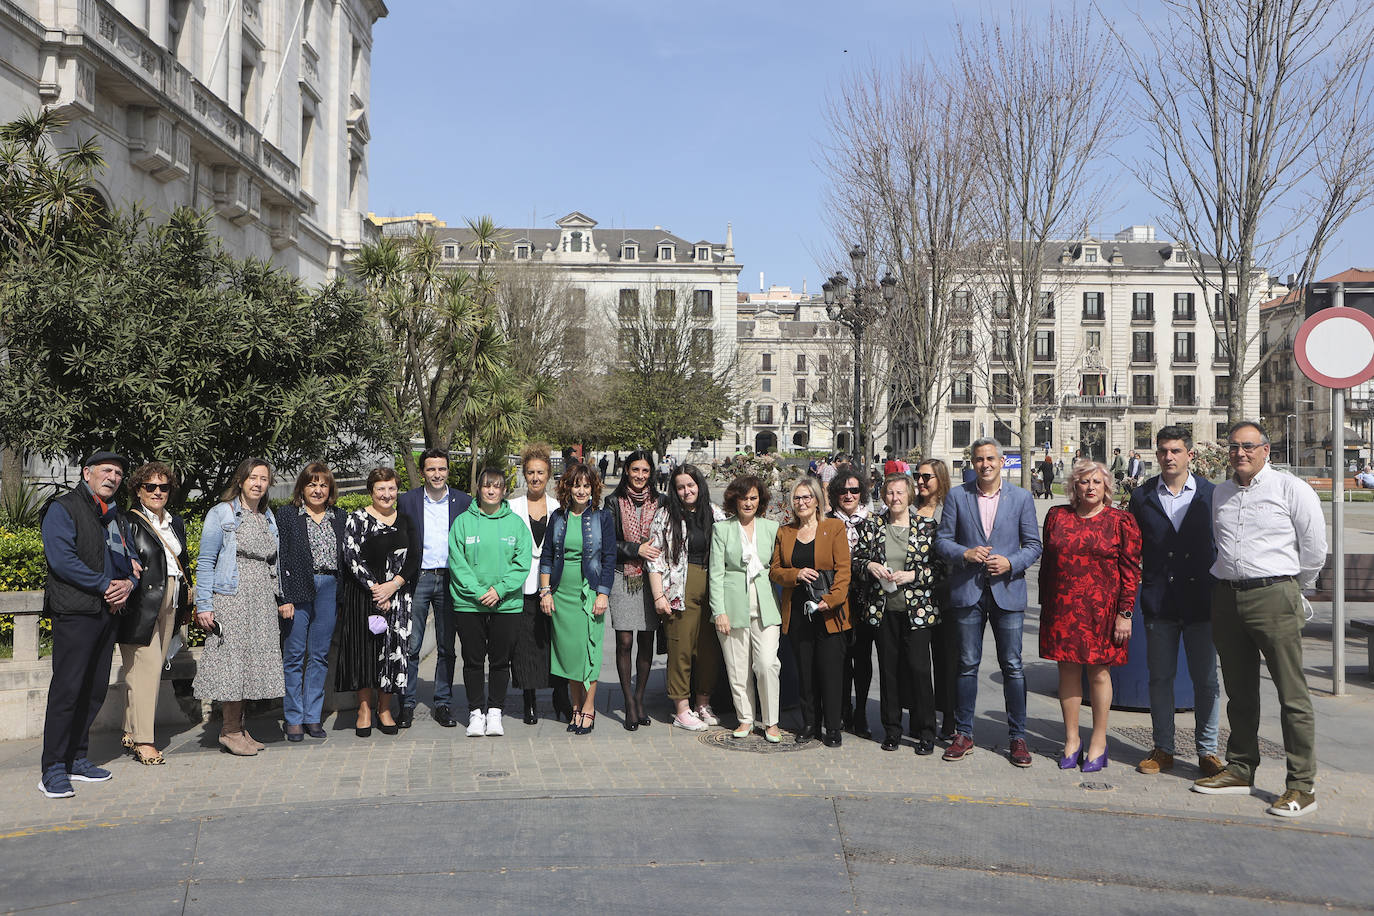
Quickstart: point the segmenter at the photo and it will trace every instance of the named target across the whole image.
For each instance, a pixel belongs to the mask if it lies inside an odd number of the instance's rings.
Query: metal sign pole
[[[1334,567],[1334,581],[1332,597],[1332,658],[1333,696],[1345,695],[1344,645],[1345,631],[1345,558],[1343,541],[1344,519],[1344,477],[1346,472],[1344,454],[1344,423],[1345,389],[1337,388],[1332,390],[1332,420],[1333,424],[1332,531],[1331,541]],[[1333,307],[1344,306],[1344,284],[1336,283],[1333,292]]]

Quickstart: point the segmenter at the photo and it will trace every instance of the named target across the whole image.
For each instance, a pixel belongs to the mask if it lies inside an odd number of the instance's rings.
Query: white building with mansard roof
[[[313,283],[335,274],[372,226],[367,222],[370,62],[374,24],[388,13],[383,0],[0,0],[0,122],[46,106],[59,110],[70,123],[56,140],[61,147],[94,135],[108,165],[93,189],[110,205],[139,202],[156,217],[182,205],[213,211],[215,232],[234,255],[264,258]]]

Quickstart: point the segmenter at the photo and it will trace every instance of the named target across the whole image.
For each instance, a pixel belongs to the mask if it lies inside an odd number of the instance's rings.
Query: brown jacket
[[[832,589],[824,598],[829,608],[823,615],[826,630],[831,633],[839,633],[853,628],[846,603],[851,575],[851,563],[847,534],[843,522],[830,518],[820,519],[815,542],[816,570],[835,570],[835,576]],[[782,586],[781,616],[783,633],[788,632],[792,592],[798,581],[796,568],[790,565],[799,530],[794,524],[779,527],[771,562],[770,579]]]

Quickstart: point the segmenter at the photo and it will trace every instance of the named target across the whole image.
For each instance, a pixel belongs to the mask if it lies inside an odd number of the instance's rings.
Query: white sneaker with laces
[[[709,727],[700,720],[694,712],[689,709],[682,713],[674,716],[671,724],[676,727],[691,731],[700,731],[705,730]]]
[[[696,711],[696,717],[708,727],[720,726],[720,721],[708,704],[700,706]]]
[[[485,736],[504,736],[504,732],[502,722],[502,711],[496,708],[488,709],[485,719]]]
[[[471,710],[470,715],[469,724],[466,731],[466,736],[471,737],[480,737],[486,735],[486,718],[480,710]]]

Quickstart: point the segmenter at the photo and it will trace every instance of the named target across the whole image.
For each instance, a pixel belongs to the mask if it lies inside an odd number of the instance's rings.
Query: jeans
[[[1195,747],[1197,756],[1216,755],[1218,751],[1218,733],[1219,695],[1216,654],[1210,619],[1190,623],[1160,618],[1150,618],[1145,621],[1149,689],[1154,746],[1171,754],[1175,752],[1175,711],[1174,690],[1180,638],[1183,644],[1189,675],[1193,683],[1195,710]]]
[[[296,603],[283,648],[283,666],[285,681],[283,704],[284,719],[287,726],[321,722],[327,667],[327,658],[337,618],[337,576],[333,574],[314,574],[315,599],[309,603]]]
[[[432,605],[433,609],[437,655],[433,699],[434,707],[450,707],[451,703],[453,679],[456,660],[456,633],[447,571],[421,570],[412,601],[412,627],[407,649],[407,679],[401,701],[402,708],[414,708],[417,704],[418,668],[428,615]]]
[[[957,732],[971,738],[977,697],[979,664],[983,653],[984,628],[991,621],[995,640],[997,656],[1003,679],[1003,691],[1010,739],[1025,739],[1027,695],[1021,660],[1024,611],[1005,611],[998,608],[989,589],[984,591],[977,605],[952,609],[952,614],[957,626],[959,657],[955,721]]]

